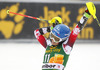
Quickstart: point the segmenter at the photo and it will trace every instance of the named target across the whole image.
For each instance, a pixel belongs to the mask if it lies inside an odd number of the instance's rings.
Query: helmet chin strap
[[[64,39],[60,42],[58,43],[60,44],[66,41],[68,41],[69,37],[68,37]]]

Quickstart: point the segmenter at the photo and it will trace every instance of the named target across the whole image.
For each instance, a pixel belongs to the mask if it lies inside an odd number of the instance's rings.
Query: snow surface
[[[43,54],[45,53],[45,49],[38,43],[0,43],[0,70],[42,70],[41,67],[43,59]],[[70,56],[67,64],[65,70],[100,70],[100,44],[75,44]]]

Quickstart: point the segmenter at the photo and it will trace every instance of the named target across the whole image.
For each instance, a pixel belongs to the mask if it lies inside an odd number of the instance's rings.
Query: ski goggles
[[[62,39],[56,36],[51,32],[50,35],[50,39],[51,39],[55,40],[53,41],[57,43],[62,41]]]

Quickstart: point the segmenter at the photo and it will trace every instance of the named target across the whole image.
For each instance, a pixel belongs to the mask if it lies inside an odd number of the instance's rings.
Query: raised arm
[[[73,47],[73,45],[79,33],[83,28],[86,23],[87,19],[88,21],[88,18],[92,17],[91,16],[89,12],[88,9],[86,9],[84,14],[82,18],[81,18],[79,22],[73,30],[70,35],[69,38],[67,45],[70,45],[68,46]]]
[[[47,46],[46,38],[43,36],[44,34],[51,31],[52,27],[46,27],[44,28],[36,29],[34,32],[34,34],[36,38],[45,49]]]

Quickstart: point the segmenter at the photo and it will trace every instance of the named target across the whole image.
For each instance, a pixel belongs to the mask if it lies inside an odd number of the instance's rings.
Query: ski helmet
[[[70,30],[69,27],[63,24],[58,24],[60,25],[56,25],[53,29],[50,34],[50,39],[54,39],[56,42],[60,42],[68,38],[70,34]]]

